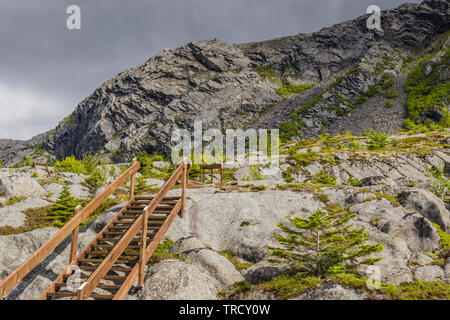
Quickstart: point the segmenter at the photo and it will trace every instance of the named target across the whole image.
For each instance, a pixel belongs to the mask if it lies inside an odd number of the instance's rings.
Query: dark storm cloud
[[[143,62],[163,49],[176,47],[191,41],[218,38],[225,41],[235,43],[251,42],[289,35],[312,32],[345,20],[353,19],[364,14],[369,5],[376,4],[385,10],[402,4],[402,0],[166,0],[153,1],[133,0],[122,1],[104,0],[22,0],[0,0],[0,110],[2,115],[0,119],[0,138],[18,138],[23,139],[50,129],[98,86],[121,71]],[[73,3],[81,7],[82,30],[68,30],[66,26],[66,8]]]

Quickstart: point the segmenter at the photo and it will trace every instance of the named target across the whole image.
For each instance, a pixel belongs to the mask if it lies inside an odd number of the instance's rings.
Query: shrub
[[[363,229],[353,229],[352,225],[348,225],[348,221],[355,215],[347,211],[336,213],[328,213],[321,210],[317,210],[305,219],[298,217],[285,217],[290,222],[290,226],[280,223],[278,226],[285,235],[275,235],[276,240],[281,247],[268,247],[274,257],[278,258],[277,262],[284,262],[294,267],[297,273],[324,278],[328,275],[354,271],[359,264],[373,264],[381,259],[377,258],[368,258],[371,254],[383,251],[385,246],[380,243],[373,245],[366,245],[370,234]]]
[[[59,197],[55,203],[51,206],[47,215],[47,220],[51,222],[54,225],[59,228],[63,227],[74,215],[74,210],[78,205],[76,200],[70,193],[67,186],[65,186]]]
[[[74,156],[70,156],[60,161],[55,161],[54,166],[55,170],[59,172],[70,172],[84,174],[88,174],[88,173],[82,161],[77,160]]]
[[[325,170],[321,170],[311,182],[316,184],[329,185],[336,185],[336,179],[335,177],[331,177],[328,173],[325,172]]]
[[[33,178],[38,178],[39,176],[37,172],[32,172],[34,173],[30,176]]]
[[[394,102],[391,100],[387,100],[386,103],[385,107],[386,106],[388,108],[393,108],[394,106]]]
[[[396,99],[398,97],[398,93],[397,93],[394,91],[390,89],[388,89],[385,93],[385,97],[389,99]]]
[[[284,97],[288,97],[294,94],[300,94],[302,93],[313,86],[315,85],[307,84],[293,84],[288,82],[284,82],[281,87],[274,91],[279,95]]]
[[[360,141],[356,140],[355,141],[351,141],[347,146],[351,151],[357,151],[361,150],[362,146]]]
[[[377,150],[381,149],[385,147],[389,144],[388,137],[388,136],[382,133],[371,130],[371,132],[366,134],[370,139],[367,143],[367,148],[370,150]]]
[[[380,87],[377,85],[371,85],[373,86],[369,86],[368,90],[363,94],[368,97],[372,97],[376,95],[380,92]]]
[[[0,159],[0,169],[3,168],[3,164],[4,166],[3,161],[3,160]]]
[[[97,169],[88,177],[84,179],[84,185],[87,186],[91,194],[93,195],[102,187],[106,185],[107,179],[103,171],[99,169]]]

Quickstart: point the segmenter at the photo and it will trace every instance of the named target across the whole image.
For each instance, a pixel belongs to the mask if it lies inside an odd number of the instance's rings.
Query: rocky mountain
[[[171,146],[170,139],[174,128],[186,128],[192,130],[194,120],[202,120],[204,129],[280,128],[284,140],[314,137],[325,131],[334,134],[349,131],[357,135],[369,129],[390,133],[397,132],[408,117],[417,123],[427,119],[438,123],[442,117],[441,108],[448,104],[449,64],[448,60],[450,7],[448,0],[426,0],[419,4],[405,4],[395,9],[382,12],[382,31],[368,29],[366,23],[368,15],[311,33],[246,44],[230,44],[217,40],[193,42],[178,48],[165,50],[138,66],[125,71],[105,83],[79,104],[73,113],[67,117],[53,130],[25,142],[0,141],[0,159],[9,164],[22,160],[25,155],[40,158],[60,159],[74,154],[77,158],[99,153],[116,161],[126,160],[141,152],[167,152]],[[442,85],[443,90],[434,101],[434,105],[419,111],[421,117],[416,117],[407,102],[420,85],[410,81],[407,91],[408,80],[417,73],[417,68],[427,70],[422,78],[433,82],[433,86]],[[431,94],[429,90],[419,93],[424,96]]]

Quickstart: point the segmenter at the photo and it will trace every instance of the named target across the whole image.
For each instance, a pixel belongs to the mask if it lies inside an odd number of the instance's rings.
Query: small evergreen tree
[[[352,229],[352,225],[346,223],[355,216],[349,212],[333,214],[325,212],[321,210],[316,210],[310,216],[305,219],[298,217],[291,218],[287,217],[293,227],[280,223],[278,226],[287,236],[277,235],[275,237],[283,248],[271,247],[267,247],[272,251],[271,254],[276,257],[281,258],[281,262],[287,263],[295,267],[297,271],[311,276],[324,277],[330,274],[340,273],[353,270],[358,264],[373,264],[381,259],[368,258],[362,259],[374,253],[379,252],[384,250],[384,245],[380,243],[373,245],[369,245],[365,244],[370,235],[363,229]]]
[[[51,206],[47,215],[47,219],[51,222],[56,226],[60,228],[64,226],[74,215],[74,210],[78,205],[76,199],[73,197],[68,189],[68,186],[65,186],[59,197],[55,203]]]

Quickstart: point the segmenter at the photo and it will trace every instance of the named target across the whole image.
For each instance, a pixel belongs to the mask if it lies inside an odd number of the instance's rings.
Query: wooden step
[[[86,251],[85,254],[90,255],[106,255],[111,251]],[[139,253],[131,252],[123,252],[122,255],[129,256],[139,256]]]
[[[119,285],[112,285],[98,284],[96,288],[105,289],[120,289],[121,286]],[[62,288],[67,287],[67,283],[55,283],[55,286],[59,288]]]
[[[155,198],[151,196],[135,196],[134,200],[138,200],[136,201],[143,200],[152,200]],[[173,200],[178,200],[182,197],[164,197],[162,201]]]
[[[63,292],[55,292],[53,293],[46,293],[47,297],[72,297],[76,296],[77,293]],[[91,294],[90,297],[96,299],[111,299],[111,300],[115,297],[112,295],[105,295],[95,294]]]
[[[132,268],[122,267],[112,267],[108,270],[110,271],[127,272],[131,272]],[[94,271],[96,270],[98,266],[78,266],[81,270]]]
[[[141,215],[143,212],[143,210],[128,210],[128,209],[123,211],[123,214],[134,215]],[[153,215],[153,213],[158,214],[168,214],[173,210],[170,208],[166,209],[157,209],[152,212]]]
[[[92,244],[91,247],[102,248],[111,248],[111,249],[115,247],[115,245],[99,244]],[[140,249],[140,246],[136,245],[130,245],[126,248],[131,249]]]
[[[103,262],[104,259],[85,258],[84,258],[80,259],[78,259],[78,262],[86,262],[99,263]],[[119,264],[123,263],[125,264],[130,263],[128,264],[136,263],[140,260],[136,259],[132,260],[126,259],[119,259],[114,263]]]
[[[102,278],[102,279],[107,280],[123,280],[123,281],[127,279],[127,276],[121,276],[111,275],[107,275]],[[83,279],[88,279],[90,275],[85,274],[81,274],[80,277]],[[72,275],[63,275],[64,279],[66,279],[70,277]]]
[[[127,231],[120,232],[120,231],[106,231],[101,234],[103,235],[124,235]],[[152,235],[154,235],[154,233],[150,233],[150,231],[147,235],[147,236]],[[137,235],[142,233],[140,232],[140,230],[138,233],[137,231]]]

